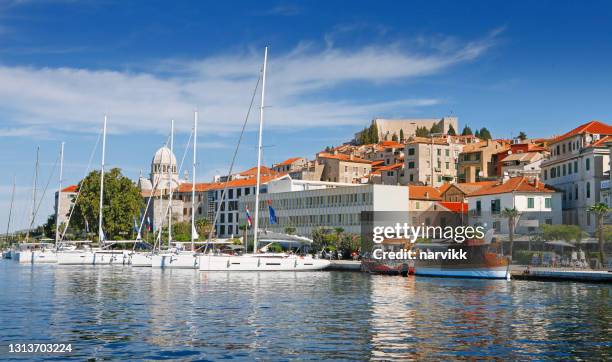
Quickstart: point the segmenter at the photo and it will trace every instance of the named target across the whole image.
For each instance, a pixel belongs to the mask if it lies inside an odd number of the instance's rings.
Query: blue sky
[[[611,122],[612,3],[601,1],[478,2],[432,1],[176,2],[148,2],[35,0],[0,1],[0,189],[0,231],[4,232],[13,174],[18,180],[15,227],[25,226],[29,193],[31,189],[35,147],[41,146],[41,190],[49,179],[51,189],[57,186],[57,173],[51,174],[61,140],[66,142],[66,183],[76,183],[84,173],[105,112],[110,116],[107,164],[123,168],[126,174],[135,179],[141,169],[147,174],[152,154],[166,139],[171,117],[177,121],[177,157],[181,157],[196,107],[200,112],[199,180],[206,181],[226,169],[254,87],[265,45],[270,45],[264,156],[267,165],[295,155],[311,157],[324,146],[341,144],[375,117],[438,117],[453,114],[459,117],[460,126],[488,127],[496,137],[509,137],[523,130],[531,137],[557,135],[591,119]],[[237,160],[241,169],[255,163],[256,117],[251,117],[244,145]],[[50,189],[39,211],[38,222],[52,212]],[[93,167],[100,161],[96,153]]]

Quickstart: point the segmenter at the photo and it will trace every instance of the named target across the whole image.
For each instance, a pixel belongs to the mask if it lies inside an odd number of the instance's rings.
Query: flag
[[[278,222],[277,217],[276,217],[274,208],[271,207],[273,206],[269,206],[269,217],[271,226],[273,224],[279,223]]]
[[[197,232],[195,225],[193,225],[192,228],[192,233],[194,240],[199,238],[199,234]]]
[[[251,228],[252,226],[252,218],[249,211],[248,207],[246,207],[246,214],[248,226],[248,228]]]

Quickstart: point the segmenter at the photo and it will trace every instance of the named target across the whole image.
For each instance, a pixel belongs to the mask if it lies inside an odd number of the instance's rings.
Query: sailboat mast
[[[106,136],[107,126],[107,117],[105,114],[104,119],[103,128],[102,149],[101,164],[100,187],[99,214],[99,229],[98,227],[99,240],[100,246],[104,242],[103,221],[103,203],[104,183],[105,161]]]
[[[8,239],[10,231],[10,227],[14,202],[14,198],[16,185],[16,176],[14,176],[13,181],[13,185],[12,189],[10,207],[9,211],[7,228],[6,235],[6,240],[8,243]]]
[[[40,147],[37,145],[36,154],[35,171],[33,184],[32,199],[32,207],[29,227],[26,233],[26,242],[28,242],[31,229],[34,223],[34,219],[36,214],[36,206],[37,188],[37,184],[39,169],[39,151]]]
[[[170,149],[170,157],[169,180],[169,189],[168,224],[168,250],[171,246],[172,236],[172,211],[173,189],[173,174],[174,170],[173,159],[174,128],[174,120],[171,120],[171,126]]]
[[[258,148],[256,180],[255,201],[255,207],[254,214],[255,218],[254,223],[254,246],[253,253],[257,253],[259,214],[259,199],[261,176],[261,164],[262,142],[262,137],[264,114],[264,108],[265,88],[266,78],[267,58],[268,48],[266,45],[264,53],[264,59],[262,75],[262,83],[259,124]]]
[[[56,223],[55,238],[56,247],[57,247],[60,239],[59,236],[59,226],[60,228],[59,217],[61,208],[62,192],[63,170],[64,146],[64,142],[61,142],[60,149],[60,162],[59,183],[58,194],[55,219]]]
[[[194,131],[193,152],[192,177],[192,184],[191,207],[192,212],[191,217],[191,250],[195,252],[195,195],[196,173],[196,158],[197,136],[198,110],[196,110],[194,113],[194,126],[193,133]]]

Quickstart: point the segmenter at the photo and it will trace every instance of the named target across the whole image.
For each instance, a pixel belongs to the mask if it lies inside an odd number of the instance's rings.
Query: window
[[[415,204],[415,209],[420,209],[420,202],[417,201]]]
[[[574,173],[578,173],[578,161],[574,161]]]
[[[250,193],[250,188],[245,188],[244,190],[244,194],[247,195],[251,194]]]
[[[477,214],[480,214],[481,212],[481,202],[479,199],[476,203],[476,208]]]
[[[415,167],[415,163],[414,162],[410,162],[409,161],[408,166],[409,169],[413,169]]]
[[[585,161],[585,167],[586,171],[589,171],[590,169],[590,160],[588,157]]]
[[[445,165],[445,167],[448,171],[449,167],[449,162],[446,162]]]
[[[572,165],[570,162],[568,165],[568,174],[572,174]]]
[[[450,156],[450,152],[447,148],[445,151],[445,154],[447,157]]]
[[[590,198],[591,194],[590,188],[591,190],[590,183],[591,182],[587,182],[586,185],[586,198]]]
[[[437,149],[437,155],[440,156],[441,156],[441,149]]]
[[[414,180],[414,174],[410,174],[409,176],[410,182],[413,182]]]
[[[408,155],[415,155],[415,148],[409,148],[408,151]]]
[[[545,208],[551,208],[551,198],[545,198]],[[571,198],[571,190],[570,192],[570,200]]]
[[[493,199],[495,200],[491,200],[491,213],[494,214],[499,214],[501,211],[501,200],[499,199]]]
[[[566,176],[566,166],[564,163],[562,166],[562,175],[565,176]]]
[[[548,174],[547,170],[544,170],[544,180],[547,180],[548,176],[547,178]]]
[[[527,208],[531,208],[530,209],[534,208],[534,198],[532,197],[530,197],[527,199],[528,203]]]
[[[578,200],[579,196],[578,191],[578,187],[576,184],[575,189],[575,200]]]

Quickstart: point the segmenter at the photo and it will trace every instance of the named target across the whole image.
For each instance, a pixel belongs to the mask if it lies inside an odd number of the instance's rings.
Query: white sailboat
[[[36,157],[35,174],[34,178],[32,198],[32,209],[30,222],[25,241],[15,246],[10,255],[11,259],[21,264],[55,263],[57,260],[56,254],[52,244],[37,242],[30,242],[29,237],[38,209],[36,198],[37,198],[37,181],[39,173],[39,149],[37,146]],[[63,144],[62,142],[61,149],[63,153]]]
[[[195,245],[195,241],[198,237],[195,225],[195,196],[196,172],[197,136],[198,113],[196,109],[194,113],[193,144],[192,184],[191,207],[192,205],[191,220],[191,246],[190,250],[184,250],[180,245],[163,253],[153,254],[152,259],[152,267],[159,268],[198,269],[198,259],[200,255],[196,250]],[[171,232],[169,234],[171,238]],[[171,244],[171,239],[169,241]]]
[[[266,252],[267,246],[262,249],[263,253],[258,249],[259,219],[259,199],[261,176],[261,165],[262,137],[264,113],[265,85],[266,80],[267,54],[268,48],[266,47],[264,53],[264,60],[262,74],[262,84],[260,110],[258,142],[258,152],[255,197],[254,244],[253,254],[248,254],[236,256],[232,255],[221,255],[210,253],[199,257],[199,271],[305,271],[320,270],[328,267],[330,263],[328,260],[312,258],[310,255],[299,255],[283,253],[270,253]]]
[[[98,231],[100,248],[90,248],[90,242],[73,242],[71,246],[63,246],[62,243],[58,243],[57,260],[58,264],[65,265],[101,265],[126,264],[129,259],[129,255],[127,251],[121,250],[113,250],[107,249],[112,243],[105,245],[105,238],[103,230],[103,208],[104,186],[105,156],[106,142],[107,117],[105,114],[104,118],[102,140],[101,170],[100,179],[99,219],[98,222]],[[60,193],[61,191],[61,180],[60,182]],[[56,238],[60,239],[58,234]]]
[[[14,202],[14,198],[16,186],[16,178],[14,175],[13,180],[13,184],[12,188],[10,205],[8,218],[7,229],[5,236],[5,240],[8,244],[9,238],[10,229],[12,218]],[[12,253],[11,249],[10,247],[2,251],[2,258],[7,259],[11,259]]]

